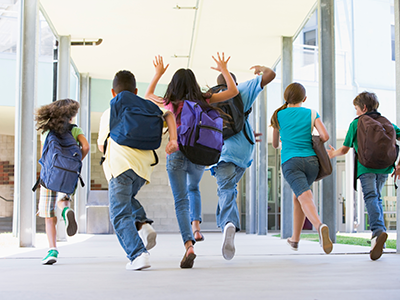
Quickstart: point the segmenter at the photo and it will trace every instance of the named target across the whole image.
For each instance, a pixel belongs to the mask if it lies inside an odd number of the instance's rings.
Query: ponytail
[[[271,119],[271,124],[270,126],[274,128],[279,130],[280,128],[277,116],[278,112],[282,110],[287,108],[288,107],[288,103],[286,101],[281,107],[276,110],[275,111],[272,116]]]

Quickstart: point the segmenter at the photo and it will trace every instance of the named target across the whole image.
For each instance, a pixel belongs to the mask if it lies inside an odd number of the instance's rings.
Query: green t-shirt
[[[80,127],[76,126],[71,130],[71,132],[76,141],[78,141],[77,138],[79,135],[84,134],[82,129]],[[41,144],[44,145],[44,143],[49,132],[50,131],[46,131],[41,134]]]
[[[357,127],[359,119],[357,118],[355,119],[354,119],[350,125],[343,144],[345,146],[354,148],[357,153],[358,149],[357,132]],[[361,175],[366,173],[383,174],[388,174],[393,172],[393,166],[383,169],[376,169],[368,168],[364,166],[357,160],[357,178]],[[393,124],[394,127],[396,131],[396,138],[400,138],[400,128]]]

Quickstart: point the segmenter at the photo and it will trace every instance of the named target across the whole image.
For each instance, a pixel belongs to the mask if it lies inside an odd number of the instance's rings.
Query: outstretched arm
[[[156,105],[163,106],[163,98],[158,96],[154,94],[155,89],[159,80],[168,68],[169,64],[168,64],[164,67],[163,59],[162,56],[158,55],[153,62],[153,64],[155,68],[155,74],[147,89],[144,97],[149,100],[153,101]]]
[[[329,156],[329,158],[333,158],[339,156],[347,154],[350,148],[351,147],[343,146],[336,150],[333,146],[329,145],[330,149],[327,149],[327,152]]]
[[[210,99],[210,103],[212,103],[224,101],[229,99],[237,95],[239,92],[234,81],[227,68],[227,64],[230,58],[229,56],[225,61],[224,53],[222,51],[222,58],[221,58],[219,53],[217,53],[218,57],[218,61],[213,55],[212,57],[217,64],[217,67],[210,67],[213,69],[218,71],[222,73],[226,82],[227,88],[226,90],[219,93],[213,94]]]
[[[263,87],[269,83],[275,78],[276,74],[273,70],[267,67],[258,65],[256,65],[252,67],[249,70],[254,69],[254,74],[258,75],[262,75],[261,87],[263,88]]]

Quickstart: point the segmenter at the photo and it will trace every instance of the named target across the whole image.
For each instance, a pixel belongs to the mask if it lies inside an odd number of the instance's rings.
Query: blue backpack
[[[199,103],[186,100],[185,99],[181,114],[181,124],[177,129],[179,149],[192,163],[203,165],[211,165],[217,163],[219,160],[223,144],[223,120],[218,112],[218,111],[208,108],[202,108]]]
[[[154,150],[160,147],[162,137],[163,121],[163,113],[157,105],[150,101],[142,98],[129,91],[123,91],[110,101],[110,136],[117,144],[143,150]]]
[[[79,179],[83,188],[84,184],[80,174],[82,166],[82,153],[80,148],[70,130],[62,134],[58,134],[53,131],[50,131],[47,136],[43,148],[42,155],[39,161],[41,168],[40,176],[32,190],[34,191],[38,188],[39,184],[50,190],[64,193],[70,195],[74,193]],[[72,125],[73,127],[77,125]]]

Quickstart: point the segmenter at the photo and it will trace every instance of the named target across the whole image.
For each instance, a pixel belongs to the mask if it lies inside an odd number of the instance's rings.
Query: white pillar
[[[70,50],[71,36],[61,36],[59,37],[58,60],[58,90],[57,94],[58,96],[57,100],[61,99],[70,98],[70,69],[71,63],[70,54]]]
[[[346,232],[349,233],[354,232],[355,210],[354,208],[355,204],[355,194],[353,180],[354,182],[354,150],[352,147],[345,158],[345,175],[346,189],[345,193],[346,205]]]
[[[400,0],[394,0],[395,27],[395,52],[396,74],[396,124],[399,125],[400,123]],[[400,206],[399,204],[400,194],[398,190],[397,195],[397,211],[396,215],[397,217],[396,226],[397,238],[396,247],[396,251],[399,255],[400,251]]]
[[[71,36],[59,36],[58,61],[58,69],[57,100],[68,98],[70,97],[70,68],[71,64],[70,55],[70,48]],[[65,223],[61,215],[61,210],[57,207],[56,211],[57,221],[57,241],[66,241]]]
[[[33,112],[35,108],[37,96],[37,74],[38,52],[38,34],[39,8],[37,0],[21,0],[20,7],[20,30],[18,46],[18,68],[16,110],[15,123],[15,165],[14,200],[14,214],[13,231],[15,235],[18,235],[20,247],[33,247],[35,244],[36,222],[35,216],[36,204],[36,200],[35,193],[32,192],[32,187],[36,180],[37,148],[37,135],[34,124],[34,117]]]
[[[75,204],[76,214],[76,218],[77,220],[79,233],[86,233],[86,206],[88,197],[90,190],[90,150],[83,162],[82,170],[81,175],[86,186],[82,188],[78,182],[77,196]],[[91,142],[90,123],[90,76],[86,73],[84,74],[80,74],[80,107],[78,124],[82,129],[90,145]]]

